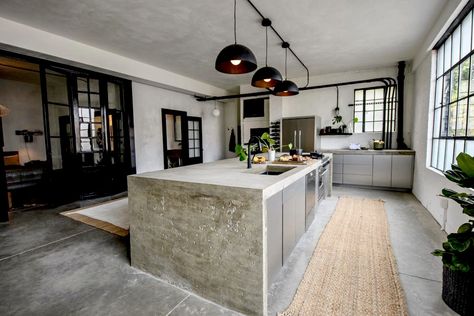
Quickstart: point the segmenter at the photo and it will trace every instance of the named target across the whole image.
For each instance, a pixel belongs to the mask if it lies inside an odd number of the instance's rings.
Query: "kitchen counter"
[[[128,178],[128,195],[129,199],[131,259],[132,266],[152,274],[172,284],[227,307],[249,315],[267,315],[267,291],[269,284],[268,276],[267,241],[268,222],[273,218],[267,218],[267,204],[272,198],[274,208],[275,196],[282,196],[283,191],[288,192],[302,184],[298,191],[302,196],[303,234],[304,230],[304,200],[305,176],[321,166],[321,160],[314,160],[305,165],[276,165],[294,168],[279,175],[261,175],[267,165],[253,165],[252,169],[246,169],[246,162],[233,158],[214,162],[134,175]],[[289,201],[286,207],[291,207],[295,201]],[[284,201],[280,200],[280,207]]]
[[[404,150],[398,149],[388,149],[376,150],[372,149],[364,150],[339,149],[338,149],[321,149],[320,152],[325,153],[339,154],[343,154],[368,155],[415,155],[415,151],[413,150],[408,149]]]

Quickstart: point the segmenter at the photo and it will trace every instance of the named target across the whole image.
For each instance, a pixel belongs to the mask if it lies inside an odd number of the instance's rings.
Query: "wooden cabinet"
[[[283,264],[283,193],[284,192],[280,191],[266,200],[267,215],[267,240],[268,284],[269,287],[282,266]]]
[[[413,168],[414,165],[413,156],[409,155],[392,155],[392,169],[391,173],[392,181],[391,186],[395,188],[401,188],[405,189],[412,188]]]
[[[372,183],[374,186],[385,187],[391,187],[392,171],[392,155],[373,155],[373,174]]]
[[[303,177],[287,187],[283,191],[283,263],[285,263],[299,239],[305,233],[305,178]]]

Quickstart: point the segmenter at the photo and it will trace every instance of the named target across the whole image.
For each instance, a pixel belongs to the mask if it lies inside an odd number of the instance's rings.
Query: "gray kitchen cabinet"
[[[279,190],[279,192],[270,197],[266,200],[267,218],[267,248],[268,268],[267,272],[268,276],[268,286],[270,286],[276,275],[283,265],[283,192]]]
[[[373,172],[372,185],[376,186],[385,187],[390,187],[392,179],[392,155],[373,155]]]
[[[332,175],[333,183],[335,183],[339,184],[343,183],[343,160],[344,156],[342,155],[338,155],[334,154],[333,157],[333,163],[332,161],[333,167],[333,177]]]
[[[395,188],[399,188],[408,189],[412,187],[413,170],[414,160],[414,156],[410,155],[392,155],[392,173],[391,171],[392,181],[391,186]]]
[[[342,179],[344,184],[359,185],[372,185],[372,169],[373,161],[371,155],[343,155],[343,175]]]
[[[301,178],[283,190],[283,263],[285,263],[299,239],[305,233],[305,178]]]

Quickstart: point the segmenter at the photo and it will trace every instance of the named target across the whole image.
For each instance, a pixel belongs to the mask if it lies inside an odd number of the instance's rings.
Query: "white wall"
[[[239,112],[239,105],[240,107],[239,99],[234,99],[223,103],[224,114],[225,142],[225,158],[231,158],[236,156],[235,152],[229,151],[229,145],[230,137],[232,129],[234,130],[236,145],[238,142],[238,125],[240,125],[239,120],[240,115]]]
[[[423,47],[417,56],[417,60],[414,64],[416,68],[413,71],[414,87],[413,91],[412,132],[412,140],[413,148],[416,152],[415,161],[414,180],[413,193],[418,199],[448,233],[454,232],[460,224],[466,221],[467,216],[463,215],[459,206],[452,201],[448,201],[448,208],[446,211],[441,203],[442,199],[438,196],[443,188],[450,188],[461,192],[462,190],[444,177],[441,173],[429,168],[427,162],[430,156],[429,140],[431,136],[429,132],[432,118],[431,108],[433,101],[433,90],[434,79],[432,73],[432,53],[428,51],[426,47]],[[453,17],[453,12],[458,12],[460,9],[456,7],[459,1],[453,1],[448,4],[435,26],[440,33],[445,28],[445,24],[449,24]],[[439,37],[437,33],[434,29],[431,36],[435,37]],[[459,6],[462,6],[466,3],[462,2]],[[433,42],[430,38],[426,42]]]
[[[211,112],[214,108],[214,102],[198,102],[191,96],[159,88],[144,84],[132,82],[134,124],[137,173],[164,169],[163,156],[162,122],[161,113],[162,108],[184,111],[190,116],[202,117],[203,127],[203,162],[215,161],[224,157],[225,141],[223,108],[222,104],[217,104],[222,114],[218,117],[214,117]]]
[[[44,132],[43,116],[41,94],[38,74],[38,81],[29,83],[13,80],[0,79],[0,104],[6,106],[11,110],[8,116],[2,118],[4,138],[4,151],[18,151],[20,156],[20,163],[23,164],[31,160],[46,160],[46,155],[44,135],[33,136],[33,142],[25,144],[23,136],[15,135],[15,130],[39,130]]]

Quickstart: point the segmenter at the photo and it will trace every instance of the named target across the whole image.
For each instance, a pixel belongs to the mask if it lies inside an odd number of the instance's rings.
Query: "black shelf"
[[[346,136],[353,135],[353,133],[324,133],[322,134],[318,134],[321,136],[338,136],[336,135],[342,136]]]

